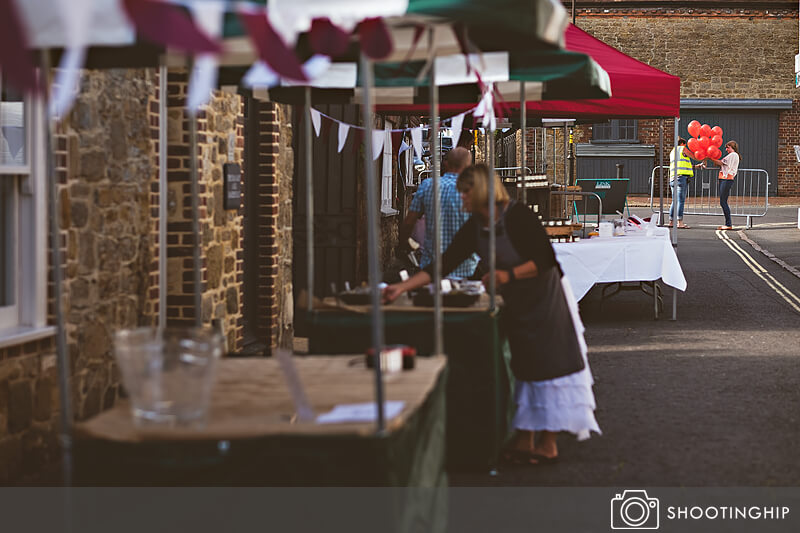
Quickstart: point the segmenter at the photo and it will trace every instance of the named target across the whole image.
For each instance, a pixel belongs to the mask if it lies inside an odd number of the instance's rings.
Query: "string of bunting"
[[[422,158],[422,130],[428,128],[421,126],[417,127],[373,130],[373,159],[377,159],[383,152],[385,143],[390,142],[392,146],[398,146],[398,155],[413,147],[419,158]],[[351,130],[353,130],[357,141],[362,140],[366,127],[351,124],[326,114],[312,107],[311,112],[312,123],[316,137],[320,137],[321,133],[326,134],[332,122],[338,124],[338,141],[337,151],[341,152],[346,144]],[[474,114],[479,117],[482,108],[480,104],[466,111],[442,121],[442,123],[449,123],[453,133],[453,145],[457,147],[462,131],[464,121],[467,115]],[[412,144],[408,145],[405,140],[405,134],[410,134]],[[330,121],[327,127],[323,125],[322,117]]]

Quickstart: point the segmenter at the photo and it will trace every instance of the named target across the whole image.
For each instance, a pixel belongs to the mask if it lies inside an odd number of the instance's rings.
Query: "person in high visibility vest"
[[[685,138],[679,138],[677,147],[672,150],[670,154],[670,164],[669,168],[670,176],[670,185],[672,189],[672,203],[670,207],[668,227],[673,227],[673,219],[677,219],[678,228],[682,228],[689,229],[689,226],[683,223],[683,217],[685,201],[688,194],[688,180],[692,178],[694,174],[693,169],[701,166],[702,162],[695,165],[692,163],[693,155],[686,146],[687,142]],[[676,153],[679,154],[676,166]]]

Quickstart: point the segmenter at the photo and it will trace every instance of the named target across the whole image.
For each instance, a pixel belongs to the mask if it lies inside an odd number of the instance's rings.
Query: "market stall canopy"
[[[526,106],[529,118],[541,117],[567,117],[583,120],[603,120],[611,118],[660,118],[680,116],[680,78],[661,71],[629,56],[593,37],[586,32],[570,24],[566,31],[566,46],[569,51],[588,54],[610,75],[612,94],[611,99],[599,100],[529,102]]]

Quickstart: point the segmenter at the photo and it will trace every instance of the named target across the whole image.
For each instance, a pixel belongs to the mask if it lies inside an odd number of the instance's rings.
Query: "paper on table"
[[[347,404],[336,405],[330,412],[318,416],[316,422],[320,424],[335,423],[360,423],[373,422],[377,420],[377,411],[375,402],[367,402],[369,403]],[[389,420],[400,414],[404,407],[405,401],[388,401],[384,403],[384,411],[385,419]]]

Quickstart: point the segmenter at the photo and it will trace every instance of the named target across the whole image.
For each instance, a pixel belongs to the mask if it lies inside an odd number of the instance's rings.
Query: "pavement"
[[[450,485],[489,486],[792,486],[800,485],[800,461],[796,461],[800,440],[800,278],[773,259],[792,267],[800,266],[800,231],[797,226],[797,207],[771,207],[763,219],[755,219],[752,230],[735,226],[733,231],[717,232],[722,217],[686,216],[686,221],[693,229],[680,230],[677,252],[688,283],[687,292],[677,294],[677,320],[652,318],[652,299],[632,291],[620,293],[601,306],[597,286],[581,301],[581,314],[585,322],[590,364],[595,377],[596,417],[604,433],[581,443],[565,433],[558,438],[561,460],[557,465],[528,467],[502,466],[495,476],[484,473],[451,474]],[[666,303],[670,318],[673,288],[666,288]]]

